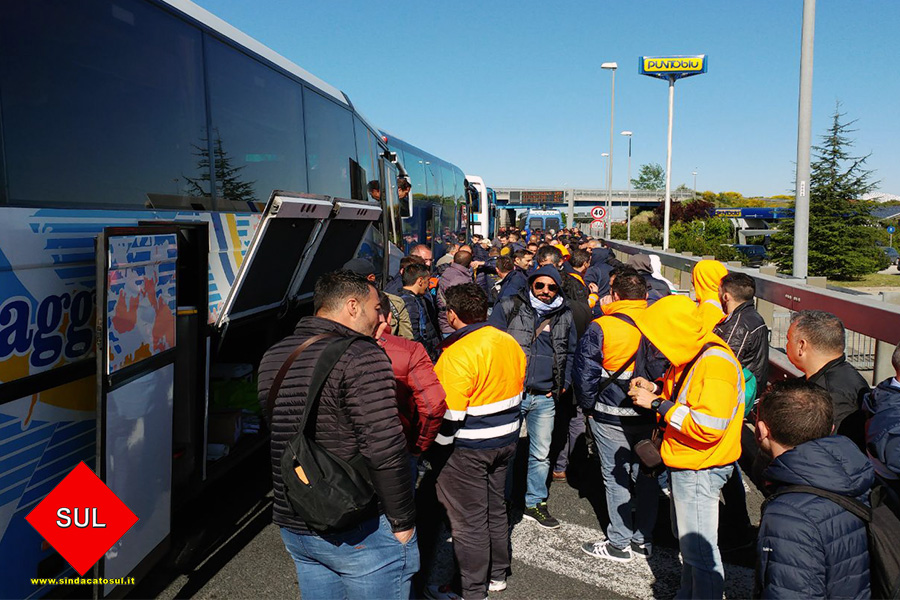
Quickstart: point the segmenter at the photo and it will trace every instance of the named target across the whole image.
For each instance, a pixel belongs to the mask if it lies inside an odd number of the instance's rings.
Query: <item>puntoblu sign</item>
[[[652,57],[644,56],[640,57],[639,74],[666,79],[676,79],[706,73],[708,60],[707,55],[692,55],[690,56],[672,56]]]

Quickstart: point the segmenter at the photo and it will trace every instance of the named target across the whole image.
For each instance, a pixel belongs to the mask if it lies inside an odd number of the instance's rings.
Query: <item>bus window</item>
[[[531,217],[528,222],[528,227],[532,232],[539,229],[544,230],[543,219],[540,217]]]
[[[309,192],[341,198],[349,198],[351,191],[349,167],[349,158],[356,159],[356,152],[352,118],[349,111],[308,88],[304,88],[304,100],[306,131]]]
[[[354,117],[354,129],[359,167],[363,170],[365,174],[362,179],[363,182],[380,177],[377,166],[378,145],[373,135],[358,117]],[[367,196],[363,195],[355,197],[354,199],[365,200]]]
[[[560,230],[560,224],[561,224],[559,219],[555,217],[548,217],[545,219],[546,225],[545,229],[549,231],[551,229],[557,232]]]
[[[307,188],[303,136],[302,86],[218,41],[208,39],[207,50],[213,145],[216,168],[216,199],[218,209],[247,211],[249,202],[266,202],[274,189],[303,192]]]
[[[149,3],[126,0],[86,2],[53,2],[46,0],[4,3],[0,29],[0,103],[3,108],[3,140],[10,204],[145,207],[152,197],[173,203],[209,208],[208,169],[195,147],[207,136],[202,57],[202,38],[199,31]],[[198,181],[200,197],[193,201],[187,198],[186,177]]]

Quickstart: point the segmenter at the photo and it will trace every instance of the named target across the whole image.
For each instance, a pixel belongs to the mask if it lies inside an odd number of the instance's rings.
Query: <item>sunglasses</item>
[[[551,284],[546,284],[539,282],[533,283],[533,289],[537,291],[543,290],[546,287],[547,290],[551,292],[557,292],[559,288],[556,284],[550,283]]]

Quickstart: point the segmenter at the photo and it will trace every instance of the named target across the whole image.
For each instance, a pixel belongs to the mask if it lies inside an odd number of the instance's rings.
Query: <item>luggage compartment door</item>
[[[97,376],[98,398],[97,415],[98,455],[96,463],[100,478],[140,519],[97,563],[98,578],[115,579],[129,577],[141,578],[168,549],[171,524],[173,399],[176,343],[177,232],[173,227],[106,228],[97,238]],[[96,588],[97,596],[122,595],[126,590],[107,583]]]
[[[323,223],[332,213],[333,203],[329,197],[280,191],[276,190],[271,196],[230,291],[216,322],[216,326],[222,333],[223,339],[229,322],[250,317],[277,310],[284,306],[296,279],[302,279],[309,264],[305,257],[309,254]]]
[[[366,240],[371,228],[381,219],[382,209],[379,205],[340,199],[334,201],[334,216],[324,223],[304,261],[302,276],[296,278],[291,296],[302,301],[312,297],[316,280],[323,274],[340,269],[347,261],[358,256],[361,247]]]

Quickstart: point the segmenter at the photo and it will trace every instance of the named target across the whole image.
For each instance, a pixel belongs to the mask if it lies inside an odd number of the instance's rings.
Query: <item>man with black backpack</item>
[[[869,598],[876,591],[870,588],[870,557],[866,523],[833,500],[821,497],[819,493],[833,493],[868,505],[869,491],[874,481],[873,468],[851,440],[843,436],[833,436],[833,407],[828,392],[802,381],[778,383],[759,402],[756,435],[761,451],[774,459],[763,475],[772,494],[764,505],[757,544],[758,556],[755,591],[756,597],[853,598]],[[801,490],[792,486],[809,486]]]
[[[654,360],[647,342],[635,325],[634,320],[646,309],[648,289],[646,282],[636,271],[630,269],[619,274],[612,283],[612,302],[603,306],[605,314],[591,323],[579,345],[575,360],[573,383],[579,404],[589,417],[589,423],[601,462],[609,521],[605,540],[583,543],[582,550],[594,557],[621,562],[631,561],[634,555],[649,559],[652,553],[652,534],[657,514],[659,487],[656,478],[641,473],[640,464],[634,448],[639,441],[649,439],[656,424],[656,418],[652,411],[636,408],[627,393],[632,378],[639,375],[651,381],[662,375],[665,361]]]
[[[394,376],[389,359],[373,338],[380,321],[378,290],[364,278],[347,270],[325,274],[315,283],[314,315],[300,320],[293,334],[271,347],[260,362],[258,387],[260,403],[269,413],[274,500],[273,520],[280,528],[283,542],[295,563],[301,593],[304,598],[338,598],[409,597],[411,578],[419,569],[412,476],[395,394]],[[346,492],[359,502],[344,502],[337,492]]]

